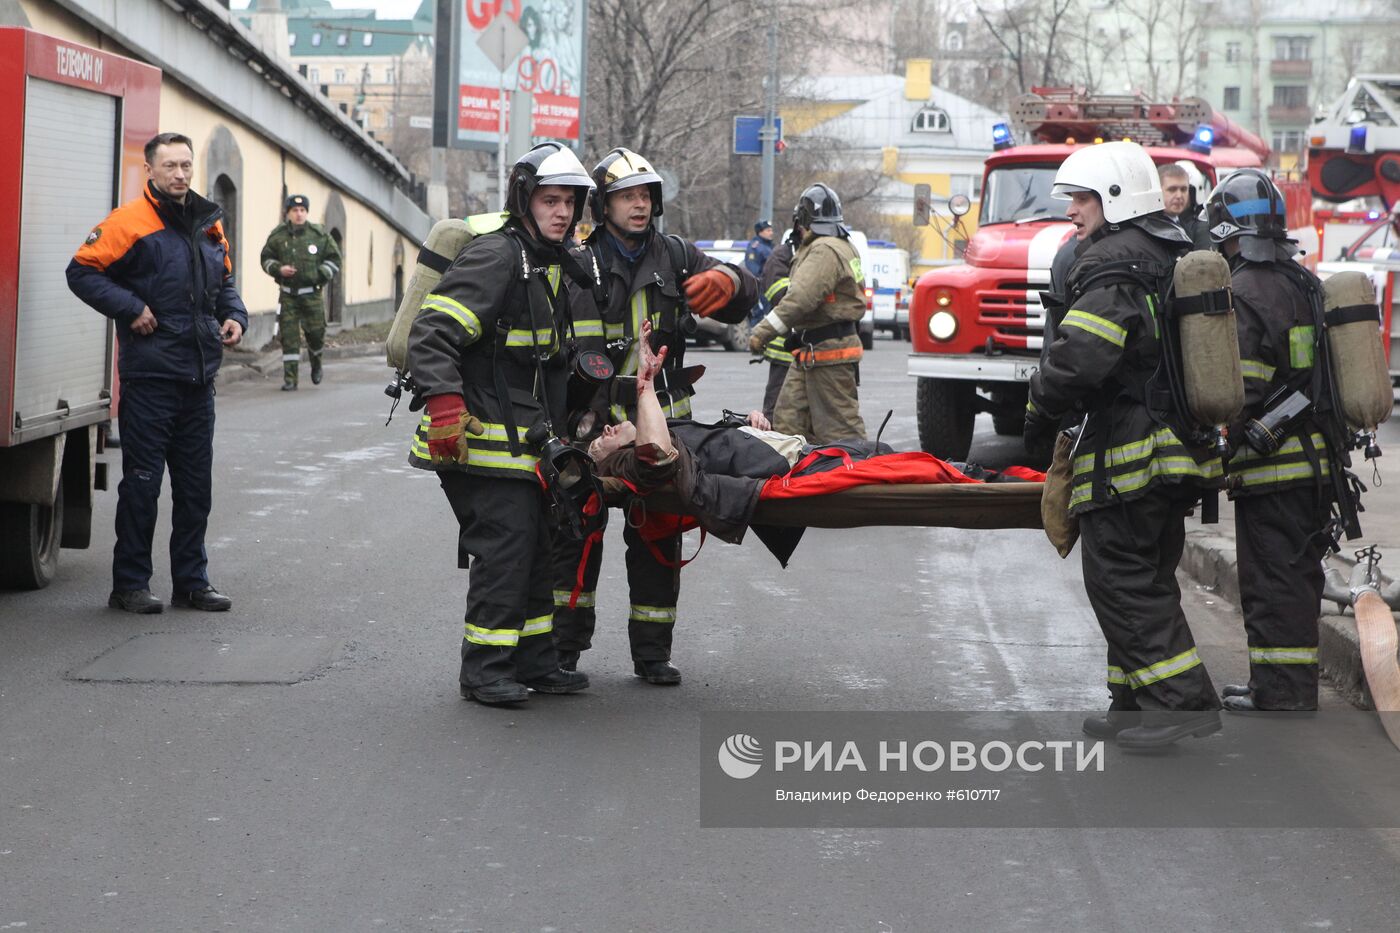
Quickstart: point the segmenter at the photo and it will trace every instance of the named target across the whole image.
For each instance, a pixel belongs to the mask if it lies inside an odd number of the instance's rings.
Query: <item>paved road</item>
[[[214,581],[236,600],[233,613],[132,617],[105,610],[114,493],[101,496],[93,551],[64,553],[58,581],[42,593],[0,595],[0,931],[248,931],[903,931],[997,929],[1374,930],[1394,927],[1398,834],[1372,831],[700,829],[698,807],[699,729],[703,710],[907,710],[1086,709],[1102,705],[1103,646],[1083,595],[1077,561],[1059,562],[1038,532],[876,528],[810,532],[786,572],[757,545],[710,544],[686,573],[676,658],[687,679],[679,689],[649,688],[631,676],[625,637],[626,598],[618,531],[610,530],[589,693],[535,698],[519,711],[488,710],[458,699],[455,682],[465,575],[455,570],[452,523],[434,479],[405,467],[406,411],[385,428],[384,369],[374,360],[336,361],[324,385],[285,396],[272,383],[244,382],[220,391],[216,504],[209,541]],[[326,649],[335,663],[296,685],[79,682],[68,677],[135,636],[193,632],[234,647],[261,635]],[[917,443],[904,346],[879,338],[864,367],[864,411],[872,427],[894,407],[886,439],[905,449]],[[1191,589],[1187,608],[1217,683],[1241,677],[1246,667],[1234,609]],[[764,373],[737,354],[704,350],[701,417],[758,400]],[[981,455],[994,464],[1012,445],[991,445]],[[163,569],[153,588],[169,594]]]

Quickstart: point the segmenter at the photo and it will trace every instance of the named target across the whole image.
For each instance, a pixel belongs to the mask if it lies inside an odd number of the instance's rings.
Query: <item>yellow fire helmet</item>
[[[592,199],[592,212],[595,223],[601,225],[605,218],[604,208],[607,195],[619,190],[643,184],[650,185],[653,217],[663,215],[662,180],[648,160],[636,153],[623,147],[618,147],[610,151],[596,166],[592,175],[595,186]]]

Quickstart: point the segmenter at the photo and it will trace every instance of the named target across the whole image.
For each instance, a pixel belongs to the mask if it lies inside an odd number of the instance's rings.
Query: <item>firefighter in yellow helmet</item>
[[[598,269],[599,281],[594,288],[569,286],[579,346],[607,351],[617,374],[588,410],[575,416],[574,440],[588,442],[607,425],[636,419],[636,392],[641,324],[650,320],[653,351],[667,350],[663,367],[654,379],[654,389],[667,419],[690,419],[696,369],[688,369],[684,362],[686,336],[695,330],[694,316],[741,324],[757,301],[757,281],[741,264],[725,264],[701,252],[692,242],[657,231],[654,221],[664,213],[661,178],[646,158],[626,148],[614,148],[594,167],[593,231],[575,255],[585,269]],[[628,629],[634,672],[650,684],[679,684],[682,673],[670,662],[679,586],[680,534],[648,544],[630,524],[624,531],[630,599]],[[580,653],[590,648],[595,622],[596,583],[602,555],[601,538],[585,549],[564,540],[556,543],[555,634],[563,667],[575,669]]]

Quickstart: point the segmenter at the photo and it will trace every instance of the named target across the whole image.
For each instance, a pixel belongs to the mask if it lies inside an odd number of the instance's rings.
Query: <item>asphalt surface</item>
[[[106,609],[115,491],[100,495],[91,551],[64,551],[57,581],[44,592],[0,594],[0,931],[96,931],[647,931],[1206,930],[1393,929],[1400,834],[1392,830],[704,829],[698,822],[699,729],[704,711],[1073,710],[1103,707],[1103,644],[1085,598],[1076,558],[1061,563],[1039,532],[885,528],[809,532],[786,571],[753,540],[738,548],[711,540],[685,573],[674,659],[686,676],[680,688],[652,688],[632,677],[625,636],[626,590],[617,522],[608,534],[595,649],[583,659],[594,686],[572,697],[535,696],[519,710],[486,709],[457,697],[456,678],[466,574],[455,569],[455,526],[432,476],[408,469],[403,458],[413,419],[403,408],[388,428],[380,359],[333,360],[324,385],[281,394],[275,381],[247,380],[219,390],[215,504],[208,541],[213,581],[236,601],[228,615],[173,610],[141,618]],[[89,683],[72,677],[140,635],[201,634],[228,648],[277,637],[325,649],[331,665],[294,684]],[[871,431],[894,408],[885,439],[901,450],[918,446],[905,345],[880,337],[863,367],[862,404]],[[1216,684],[1243,679],[1248,664],[1234,607],[1187,584],[1185,606]],[[705,349],[687,358],[711,367],[700,385],[699,417],[757,403],[766,373],[739,354]],[[993,467],[1015,456],[982,416],[976,450]],[[158,543],[156,593],[169,596],[168,568]],[[157,542],[169,535],[165,502]]]

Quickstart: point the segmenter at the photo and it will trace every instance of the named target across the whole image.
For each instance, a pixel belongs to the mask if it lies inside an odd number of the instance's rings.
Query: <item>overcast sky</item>
[[[331,5],[338,8],[375,9],[379,18],[386,19],[405,19],[411,17],[420,5],[421,0],[331,0]],[[232,0],[231,6],[235,9],[246,9],[249,5],[251,0]]]

